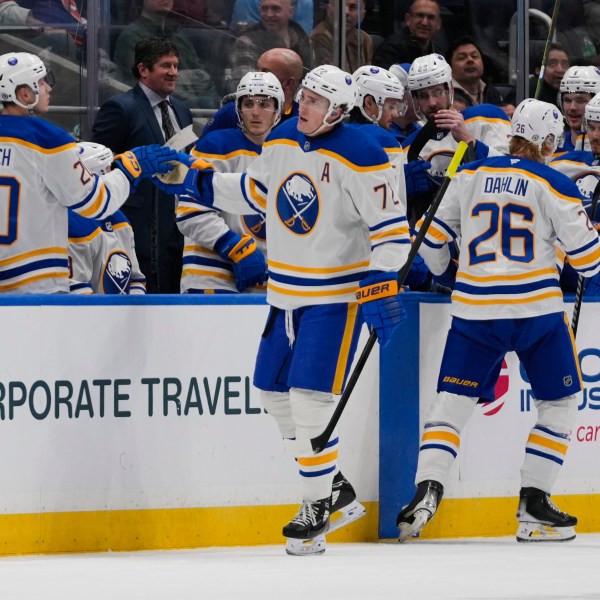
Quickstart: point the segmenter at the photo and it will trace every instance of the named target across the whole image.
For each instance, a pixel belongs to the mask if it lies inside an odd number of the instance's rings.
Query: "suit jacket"
[[[175,223],[175,197],[160,191],[150,181],[142,181],[130,195],[123,207],[123,211],[131,223],[134,233],[136,251],[142,271],[147,279],[147,288],[150,293],[179,293],[183,246],[183,238]],[[92,129],[92,141],[109,147],[117,154],[141,145],[165,143],[164,135],[146,95],[137,83],[133,88],[108,100],[99,110]],[[170,101],[180,127],[183,128],[192,123],[191,111],[180,101],[170,96]]]
[[[431,41],[424,50],[410,32],[405,24],[400,33],[391,35],[381,44],[375,53],[373,59],[373,64],[381,67],[387,69],[393,64],[398,63],[411,63],[418,57],[441,52],[440,48],[436,44]]]

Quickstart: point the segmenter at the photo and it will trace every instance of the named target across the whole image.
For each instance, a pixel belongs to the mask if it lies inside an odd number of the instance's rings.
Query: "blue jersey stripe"
[[[513,284],[505,285],[483,286],[469,285],[457,280],[454,287],[455,291],[459,291],[464,293],[478,295],[494,295],[507,294],[516,295],[551,288],[559,288],[559,282],[555,279],[545,279],[540,281],[523,284]]]
[[[46,259],[43,259],[29,263],[25,265],[11,269],[0,270],[0,280],[5,280],[39,270],[53,267],[55,268],[68,269],[68,262],[67,258],[62,259],[58,258],[50,258]]]

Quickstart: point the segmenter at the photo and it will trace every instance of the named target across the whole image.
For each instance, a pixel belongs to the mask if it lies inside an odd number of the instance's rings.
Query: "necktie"
[[[162,100],[159,105],[161,111],[162,123],[162,127],[166,142],[175,134],[175,129],[168,110],[169,104],[168,100]]]

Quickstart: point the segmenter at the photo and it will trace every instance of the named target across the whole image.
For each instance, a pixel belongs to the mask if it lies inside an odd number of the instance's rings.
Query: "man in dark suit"
[[[178,48],[168,39],[152,37],[140,41],[136,46],[133,73],[138,82],[132,89],[110,99],[100,108],[92,129],[92,141],[102,144],[119,153],[136,146],[151,144],[162,144],[175,133],[193,122],[191,112],[182,102],[171,96],[175,89],[178,76]],[[149,293],[179,293],[182,262],[183,238],[175,223],[175,197],[161,192],[150,181],[141,183],[130,195],[123,209],[133,228],[135,240],[135,246],[141,269],[147,279],[147,289]]]

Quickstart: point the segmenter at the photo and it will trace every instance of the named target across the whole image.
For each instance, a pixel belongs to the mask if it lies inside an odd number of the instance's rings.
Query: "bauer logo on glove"
[[[356,292],[357,301],[360,303],[376,299],[377,298],[382,298],[398,294],[398,288],[397,281],[388,281],[384,283],[378,283],[359,288]]]

